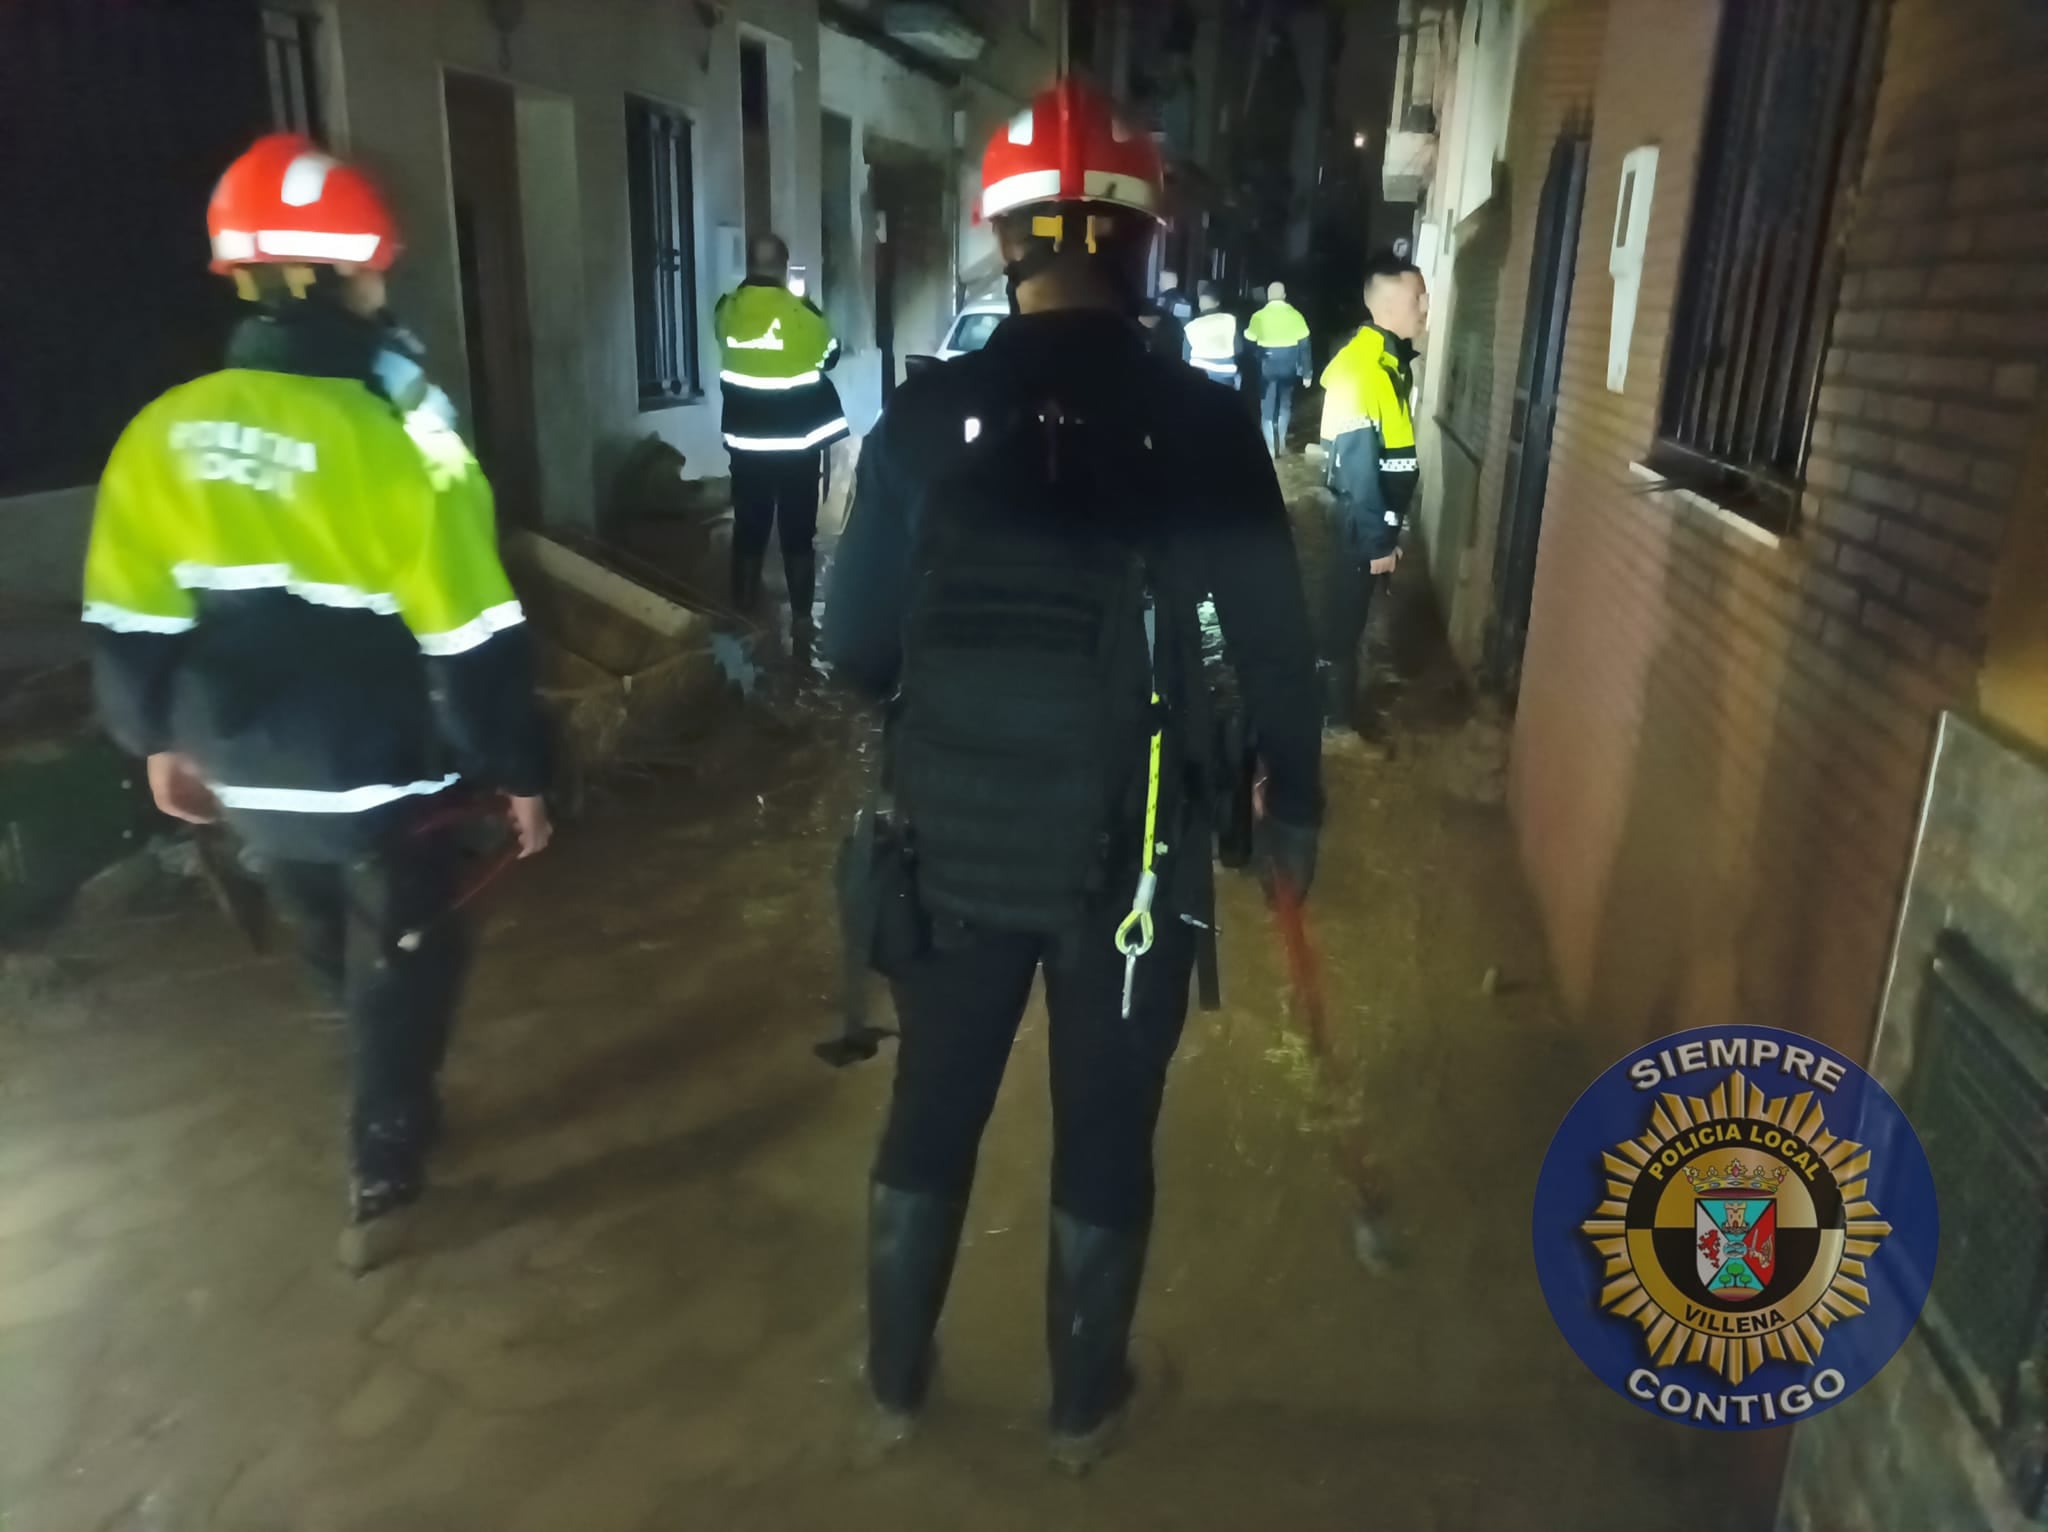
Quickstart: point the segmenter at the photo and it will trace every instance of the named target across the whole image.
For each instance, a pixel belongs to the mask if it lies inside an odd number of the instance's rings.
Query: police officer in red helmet
[[[1152,1135],[1212,914],[1211,853],[1217,792],[1197,608],[1213,597],[1268,775],[1266,862],[1300,889],[1311,879],[1321,803],[1315,658],[1286,511],[1263,443],[1232,392],[1152,350],[1136,318],[1164,191],[1156,147],[1087,85],[1062,80],[996,132],[985,154],[982,207],[1005,260],[1014,311],[982,349],[912,377],[867,439],[823,617],[823,652],[837,674],[887,707],[885,857],[907,848],[910,915],[862,954],[890,976],[901,1037],[894,1093],[871,1180],[866,1379],[874,1444],[890,1447],[910,1436],[937,1368],[934,1335],[954,1265],[980,1140],[1035,979],[1045,974],[1054,1135],[1047,1311],[1053,1460],[1083,1472],[1108,1448],[1142,1384],[1128,1353],[1154,1209]]]
[[[198,824],[224,817],[262,862],[272,891],[296,921],[309,968],[346,1017],[351,1045],[348,1215],[337,1254],[358,1273],[397,1254],[441,1130],[439,1078],[471,951],[461,915],[462,849],[453,831],[461,786],[498,792],[525,855],[549,843],[546,746],[524,613],[499,559],[491,488],[414,360],[397,355],[384,313],[384,277],[399,253],[397,223],[369,177],[297,135],[266,135],[225,170],[207,209],[215,272],[232,279],[246,307],[221,369],[178,386],[146,407],[115,445],[100,486],[84,578],[100,713],[114,739],[140,757],[160,810]]]

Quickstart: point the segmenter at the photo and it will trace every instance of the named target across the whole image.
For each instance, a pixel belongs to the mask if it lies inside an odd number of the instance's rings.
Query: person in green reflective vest
[[[1304,316],[1288,302],[1285,284],[1275,280],[1267,289],[1268,302],[1253,315],[1245,331],[1250,358],[1256,362],[1260,379],[1261,424],[1270,453],[1276,458],[1285,450],[1295,388],[1308,383],[1313,375],[1309,328]]]
[[[1184,325],[1186,360],[1213,380],[1235,389],[1242,385],[1239,363],[1240,335],[1237,317],[1222,307],[1220,294],[1213,283],[1204,280],[1198,287],[1199,315]]]
[[[1326,686],[1326,737],[1342,738],[1354,730],[1359,650],[1377,583],[1395,572],[1400,558],[1399,544],[1418,481],[1418,459],[1412,411],[1412,363],[1428,317],[1428,293],[1420,271],[1404,258],[1385,251],[1368,261],[1364,290],[1368,320],[1324,368],[1321,437],[1327,451],[1326,481],[1333,494],[1333,543],[1325,567],[1322,647]]]
[[[850,430],[836,389],[826,374],[837,364],[840,346],[819,309],[789,289],[787,244],[771,232],[755,236],[748,245],[748,273],[744,281],[720,300],[714,316],[722,353],[723,439],[731,455],[734,516],[730,586],[735,602],[744,612],[757,604],[770,531],[779,533],[794,634],[806,639],[811,629],[816,580],[814,543],[819,504],[820,461],[823,449]]]
[[[426,388],[397,389],[381,312],[398,230],[369,178],[299,136],[263,137],[218,182],[208,213],[216,273],[232,278],[245,306],[222,369],[180,385],[146,406],[118,439],[100,483],[83,582],[100,716],[117,742],[142,758],[158,808],[193,824],[225,817],[261,861],[272,892],[294,919],[312,973],[346,1016],[351,1039],[350,1212],[339,1256],[358,1272],[396,1253],[407,1210],[421,1197],[442,1114],[437,1082],[471,947],[456,911],[464,876],[454,797],[462,783],[503,794],[523,855],[542,850],[551,833],[542,795],[548,771],[528,627],[498,555],[492,490]]]

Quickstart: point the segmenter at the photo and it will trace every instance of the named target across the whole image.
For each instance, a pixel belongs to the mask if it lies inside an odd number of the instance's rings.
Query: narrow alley
[[[1678,1499],[1728,1504],[1726,1442],[1668,1430],[1611,1395],[1570,1355],[1526,1271],[1530,1190],[1548,1133],[1599,1062],[1561,1025],[1499,802],[1499,758],[1439,654],[1403,635],[1392,759],[1333,756],[1329,845],[1311,910],[1357,1098],[1330,1100],[1291,1016],[1285,970],[1255,887],[1226,885],[1222,1012],[1192,1017],[1160,1129],[1161,1223],[1139,1345],[1161,1382],[1119,1459],[1081,1487],[1048,1474],[1041,1441],[1046,1122],[1042,1024],[1028,1019],[982,1159],[929,1429],[900,1459],[864,1475],[846,1467],[860,1330],[864,1179],[888,1086],[888,1059],[834,1073],[809,1048],[833,1022],[832,853],[856,793],[855,720],[825,707],[750,710],[682,767],[601,798],[550,854],[490,897],[483,954],[447,1074],[451,1133],[420,1256],[354,1283],[330,1264],[342,1033],[319,1018],[290,962],[254,960],[202,894],[55,938],[44,992],[0,1010],[0,1180],[12,1188],[0,1216],[0,1495],[9,1532],[93,1529],[736,1528],[1372,1526],[1438,1532],[1506,1526],[1628,1532]],[[1389,1169],[1402,1264],[1374,1275],[1355,1259],[1328,1133],[1356,1119]]]
[[[0,1532],[2048,1532],[2048,345],[2048,2],[1979,0],[50,0],[0,12],[0,905]],[[862,964],[880,1054],[863,1062],[844,986]]]

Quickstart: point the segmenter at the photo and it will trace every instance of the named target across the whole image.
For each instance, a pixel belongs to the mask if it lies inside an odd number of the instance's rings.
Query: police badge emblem
[[[1538,1198],[1539,1273],[1561,1327],[1602,1378],[1648,1408],[1698,1425],[1737,1428],[1780,1424],[1843,1398],[1889,1358],[1919,1313],[1933,1269],[1934,1227],[1931,1174],[1912,1131],[1887,1094],[1850,1062],[1805,1038],[1759,1028],[1707,1029],[1661,1041],[1616,1065],[1575,1105],[1546,1161]],[[1568,1221],[1580,1244],[1578,1292],[1560,1267],[1558,1227]],[[1893,1205],[1910,1215],[1902,1249],[1891,1213]],[[1565,1187],[1576,1182],[1581,1200],[1573,1218]]]

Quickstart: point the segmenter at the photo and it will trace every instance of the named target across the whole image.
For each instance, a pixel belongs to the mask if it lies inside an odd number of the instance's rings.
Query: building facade
[[[1753,1468],[1783,1530],[2035,1527],[2045,1504],[2039,1156],[2048,1027],[2048,973],[2040,958],[2048,869],[2033,829],[2048,798],[2048,225],[2047,14],[2022,0],[1703,4],[1690,0],[1526,0],[1446,9],[1438,140],[1420,175],[1418,248],[1436,278],[1424,427],[1430,488],[1422,549],[1461,660],[1515,706],[1510,807],[1567,1004],[1610,1052],[1686,1027],[1739,1020],[1799,1030],[1868,1061],[1921,1125],[1944,1197],[1941,1262],[1927,1318],[1879,1383],[1791,1436],[1773,1433]],[[1512,82],[1492,148],[1472,100]]]
[[[74,6],[10,8],[0,20],[0,49],[47,64],[1,93],[17,144],[30,127],[68,145],[62,160],[7,156],[12,206],[49,208],[65,235],[32,255],[37,267],[1,302],[18,345],[0,403],[17,426],[0,452],[0,525],[12,550],[0,590],[57,595],[75,588],[95,479],[120,426],[156,392],[216,366],[235,303],[205,267],[204,204],[219,170],[260,131],[294,127],[368,165],[394,199],[407,250],[390,283],[394,310],[421,337],[513,524],[596,528],[628,452],[651,435],[683,453],[687,477],[722,476],[715,300],[742,277],[746,234],[773,229],[790,244],[793,274],[836,320],[847,352],[841,384],[857,429],[867,427],[909,355],[934,349],[985,235],[970,223],[981,141],[1055,72],[1064,11],[1041,0],[992,0],[970,8],[780,0],[652,5],[623,0],[231,0],[203,7],[144,7],[88,0]]]

